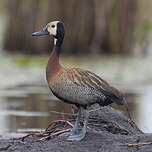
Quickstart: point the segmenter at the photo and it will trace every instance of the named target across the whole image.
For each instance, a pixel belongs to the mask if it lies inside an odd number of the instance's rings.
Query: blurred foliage
[[[34,57],[22,55],[17,55],[13,57],[13,62],[18,66],[24,67],[33,66],[40,66],[41,67],[46,65],[47,63],[47,57],[43,56],[44,57]]]
[[[73,53],[86,53],[90,52],[95,53],[102,53],[125,54],[131,54],[136,44],[137,39],[141,46],[147,35],[149,30],[152,29],[150,21],[146,18],[147,19],[143,19],[143,13],[148,10],[144,9],[152,2],[147,2],[140,0],[83,0],[84,1],[78,0],[66,0],[62,1],[58,0],[44,0],[46,1],[38,0],[11,0],[6,0],[4,5],[6,8],[8,16],[8,25],[6,29],[5,37],[4,42],[4,48],[13,52],[17,50],[24,53],[29,54],[43,54],[48,53],[53,44],[51,39],[51,46],[50,45],[50,41],[47,36],[38,38],[33,38],[31,35],[32,32],[40,30],[43,27],[50,21],[56,20],[60,20],[64,22],[65,26],[66,34],[63,47],[64,52],[68,54]]]

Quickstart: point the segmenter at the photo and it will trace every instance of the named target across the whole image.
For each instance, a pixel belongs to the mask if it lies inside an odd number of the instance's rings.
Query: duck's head
[[[64,26],[62,22],[60,21],[54,21],[49,23],[42,29],[42,30],[38,32],[35,32],[31,35],[34,36],[40,36],[47,35],[51,35],[55,38],[57,39],[61,37],[64,37]]]

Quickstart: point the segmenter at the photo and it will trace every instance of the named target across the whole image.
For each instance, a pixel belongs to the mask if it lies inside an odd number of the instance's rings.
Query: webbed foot
[[[59,137],[66,137],[75,135],[75,133],[71,131],[72,132],[66,132],[59,135]]]
[[[82,141],[80,140],[84,139],[85,135],[84,133],[79,133],[81,134],[73,135],[70,136],[65,140],[70,141]]]

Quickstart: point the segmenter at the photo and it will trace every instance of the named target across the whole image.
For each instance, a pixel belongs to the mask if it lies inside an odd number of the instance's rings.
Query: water
[[[0,111],[0,123],[1,121],[0,129],[0,133],[3,134],[10,132],[25,133],[23,132],[35,131],[40,130],[47,127],[48,123],[54,120],[59,119],[65,119],[67,115],[56,114],[50,111],[57,111],[62,112],[71,113],[72,111],[71,105],[66,104],[57,100],[49,91],[49,89],[45,86],[29,86],[25,85],[27,86],[19,86],[15,88],[12,88],[1,91],[0,106],[1,104]]]

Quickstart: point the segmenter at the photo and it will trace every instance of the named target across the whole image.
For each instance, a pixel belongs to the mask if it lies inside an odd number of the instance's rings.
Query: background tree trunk
[[[124,53],[128,52],[131,53],[135,39],[134,38],[134,33],[136,25],[137,1],[127,0],[93,0],[76,0],[66,0],[62,1],[58,0],[44,0],[46,1],[38,0],[14,0],[12,1],[6,0],[8,16],[9,16],[8,27],[5,36],[5,44],[4,46],[6,50],[16,51],[33,54],[40,54],[47,53],[50,47],[50,43],[53,44],[47,37],[34,38],[31,36],[32,32],[40,30],[43,27],[50,21],[56,20],[60,20],[64,22],[65,26],[66,33],[66,37],[63,48],[65,53],[84,53],[88,52],[97,53],[106,53],[104,52],[113,53]]]

